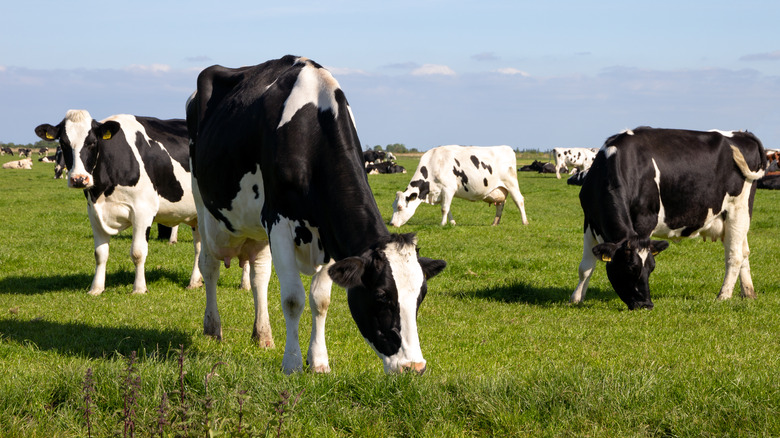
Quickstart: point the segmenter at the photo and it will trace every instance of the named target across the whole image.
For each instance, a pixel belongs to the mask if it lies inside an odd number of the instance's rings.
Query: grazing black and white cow
[[[511,196],[521,213],[523,225],[528,223],[524,207],[524,199],[520,192],[517,177],[515,152],[508,146],[468,146],[448,145],[434,148],[424,153],[412,178],[404,192],[398,191],[393,204],[393,215],[389,223],[397,228],[406,223],[413,215],[419,205],[423,202],[433,205],[441,204],[442,218],[441,225],[446,225],[448,218],[451,225],[455,224],[450,208],[453,199],[457,197],[471,201],[483,201],[496,205],[496,214],[493,225],[497,225],[500,221],[507,193]]]
[[[330,371],[324,331],[332,281],[346,288],[350,311],[361,333],[382,360],[386,373],[410,369],[421,373],[427,368],[418,339],[416,313],[427,291],[427,280],[440,272],[447,263],[418,256],[415,236],[389,234],[373,197],[363,165],[363,158],[350,107],[336,80],[326,69],[306,58],[287,56],[254,66],[233,69],[212,65],[199,75],[197,90],[187,104],[187,120],[190,131],[193,184],[204,248],[200,262],[206,286],[205,334],[221,339],[222,329],[215,296],[220,260],[228,265],[231,259],[250,260],[255,304],[255,323],[252,336],[268,347],[273,345],[267,307],[267,287],[271,272],[271,257],[280,282],[282,307],[287,331],[282,367],[287,374],[302,369],[302,357],[298,336],[299,322],[307,297],[299,273],[313,275],[309,297],[313,325],[306,362],[315,373]]]
[[[4,155],[8,154],[13,156],[14,154],[13,150],[9,147],[5,147],[5,146],[0,148],[0,155]]]
[[[19,157],[31,157],[31,152],[32,152],[30,148],[20,148],[19,147],[18,152]]]
[[[38,149],[38,153],[39,157],[41,156],[45,156],[48,154],[49,150],[49,148],[47,147],[42,147]]]
[[[570,168],[570,174],[572,174],[576,171],[583,171],[588,169],[592,164],[596,154],[597,149],[585,148],[554,148],[553,152],[555,159],[555,169],[556,177],[560,180],[560,171],[565,168]]]
[[[98,295],[104,291],[110,237],[129,227],[133,229],[131,257],[135,265],[135,279],[132,293],[145,293],[147,289],[144,272],[145,260],[148,252],[147,233],[154,221],[171,227],[183,222],[193,227],[195,261],[188,287],[192,288],[201,285],[201,277],[197,261],[200,250],[200,239],[196,229],[197,223],[196,209],[192,195],[189,167],[186,122],[180,119],[168,120],[127,115],[114,115],[98,123],[85,110],[70,110],[58,125],[41,124],[34,132],[44,140],[59,140],[68,173],[68,187],[84,189],[88,205],[88,212],[94,239],[96,270],[89,294]]]
[[[579,267],[579,283],[570,300],[575,303],[582,302],[597,260],[606,261],[607,275],[615,291],[630,309],[653,307],[648,280],[655,266],[655,255],[669,246],[667,241],[650,241],[651,236],[675,240],[696,236],[724,241],[726,273],[718,299],[729,299],[739,275],[743,297],[755,297],[749,263],[748,233],[757,180],[764,174],[766,164],[762,143],[752,133],[714,131],[706,132],[660,129],[641,127],[609,138],[599,152],[584,181],[579,196],[584,213],[584,242],[583,257]]]

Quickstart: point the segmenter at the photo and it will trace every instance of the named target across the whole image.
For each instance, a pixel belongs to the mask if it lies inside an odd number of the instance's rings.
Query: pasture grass
[[[570,305],[567,300],[577,282],[577,268],[582,252],[582,218],[577,189],[550,175],[518,173],[530,224],[523,227],[516,207],[508,204],[500,226],[491,228],[494,207],[455,199],[452,210],[458,225],[440,227],[440,208],[423,204],[401,232],[417,232],[421,255],[447,260],[447,268],[429,283],[429,293],[419,312],[420,338],[429,369],[424,376],[383,374],[381,364],[359,334],[351,318],[342,289],[334,287],[327,328],[331,373],[323,376],[306,372],[288,376],[280,372],[285,332],[275,276],[270,287],[270,314],[277,348],[261,349],[251,341],[252,303],[250,292],[239,290],[240,270],[222,268],[219,299],[225,341],[217,342],[202,335],[204,290],[185,290],[192,262],[192,233],[182,226],[176,246],[152,239],[147,262],[148,294],[132,296],[133,265],[129,258],[130,230],[112,239],[105,293],[95,298],[86,294],[94,272],[93,244],[83,194],[52,178],[52,165],[35,163],[33,171],[0,170],[0,424],[2,436],[125,436],[128,363],[133,354],[137,389],[133,419],[135,436],[199,436],[220,432],[230,436],[606,436],[780,436],[780,286],[777,271],[780,255],[775,223],[780,214],[780,192],[758,191],[750,235],[752,273],[759,299],[714,301],[723,278],[723,245],[691,240],[672,245],[660,255],[651,281],[655,310],[629,312],[609,286],[603,267],[598,267],[583,305]],[[389,220],[395,191],[405,189],[419,157],[403,156],[397,160],[409,170],[409,174],[368,176],[383,218]],[[301,348],[306,351],[311,318],[305,311],[301,323]],[[84,390],[86,372],[91,369],[94,392]],[[163,416],[170,425],[159,421],[163,393],[169,400]]]

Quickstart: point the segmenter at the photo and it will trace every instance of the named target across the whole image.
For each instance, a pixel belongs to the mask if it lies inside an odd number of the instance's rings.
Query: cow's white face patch
[[[414,189],[413,191],[401,192],[397,192],[397,196],[392,205],[393,213],[390,223],[392,226],[399,227],[405,224],[414,214],[418,206],[421,204],[422,200],[419,196],[419,189]]]
[[[93,186],[94,182],[91,173],[86,169],[85,165],[81,159],[80,154],[91,129],[92,118],[88,112],[84,110],[69,110],[66,114],[65,131],[73,156],[73,165],[68,173],[70,182],[70,177],[76,175],[87,175],[87,185],[80,188],[89,188]]]
[[[418,301],[425,278],[421,267],[418,261],[414,245],[403,245],[397,244],[388,246],[384,252],[390,266],[392,275],[397,288],[401,327],[401,348],[395,355],[382,358],[386,370],[399,370],[410,363],[425,364],[421,350],[416,321]]]
[[[289,122],[298,111],[306,105],[311,103],[318,107],[320,111],[331,110],[334,114],[338,114],[338,105],[335,99],[335,90],[339,89],[339,85],[329,72],[325,70],[307,64],[300,72],[292,90],[284,104],[283,114],[277,129]]]

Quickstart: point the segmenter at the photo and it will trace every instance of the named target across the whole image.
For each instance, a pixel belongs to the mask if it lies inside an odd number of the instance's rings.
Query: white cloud
[[[454,76],[456,75],[455,71],[449,67],[445,65],[428,64],[424,64],[424,65],[412,71],[411,74],[415,76],[437,75]]]
[[[509,67],[510,68],[503,68],[496,70],[496,72],[501,74],[508,75],[518,75],[524,77],[530,77],[530,74],[524,71],[517,69]]]
[[[155,73],[166,73],[171,71],[171,66],[164,64],[158,64],[144,65],[134,64],[127,67],[126,70],[131,71],[135,71]]]

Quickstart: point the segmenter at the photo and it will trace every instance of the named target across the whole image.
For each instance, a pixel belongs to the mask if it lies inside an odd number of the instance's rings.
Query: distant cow
[[[185,120],[167,120],[127,115],[116,115],[99,122],[95,120],[85,110],[70,110],[58,125],[41,124],[34,132],[45,141],[59,139],[68,171],[68,187],[84,189],[87,200],[89,217],[93,231],[96,265],[95,275],[89,293],[96,296],[104,291],[110,237],[129,227],[133,229],[131,256],[136,268],[133,293],[145,293],[147,289],[144,272],[144,266],[148,250],[146,235],[153,221],[169,226],[185,223],[193,227],[197,226],[196,210],[192,194],[188,155],[188,140]],[[201,285],[201,277],[197,262],[201,244],[197,228],[193,228],[195,260],[188,287],[192,288]]]
[[[448,219],[451,224],[456,225],[450,209],[452,200],[457,197],[471,201],[483,201],[496,205],[496,215],[492,225],[497,225],[500,221],[507,193],[511,196],[521,213],[523,224],[528,223],[524,207],[524,199],[520,193],[516,170],[516,155],[510,146],[467,146],[450,145],[433,148],[423,155],[413,176],[405,191],[396,193],[396,198],[393,204],[393,214],[390,224],[398,228],[406,223],[413,215],[419,205],[423,202],[433,205],[441,204],[442,218],[441,225],[445,225]]]
[[[406,169],[402,166],[396,164],[390,161],[384,161],[384,162],[369,164],[366,168],[366,173],[371,174],[385,174],[402,173],[406,173]]]
[[[366,166],[380,162],[382,162],[386,157],[386,153],[382,151],[366,150],[368,151],[363,151],[363,160]]]
[[[46,147],[42,147],[38,149],[38,155],[41,156],[46,156],[48,153],[49,152],[49,148]]]
[[[282,305],[287,331],[282,369],[288,373],[303,369],[303,361],[298,334],[299,321],[307,298],[300,274],[313,275],[309,297],[313,325],[306,362],[315,373],[330,371],[324,327],[333,281],[346,288],[350,310],[360,332],[382,360],[386,372],[411,370],[422,373],[426,367],[419,342],[416,315],[427,289],[427,280],[442,271],[446,262],[417,256],[416,238],[410,234],[390,234],[383,221],[368,182],[352,112],[335,78],[319,64],[305,58],[287,56],[258,65],[233,69],[213,65],[200,73],[196,92],[187,103],[187,119],[190,135],[193,185],[204,249],[200,262],[206,285],[205,334],[221,339],[222,331],[216,300],[220,260],[228,266],[232,258],[252,261],[252,286],[255,302],[255,322],[252,336],[265,346],[274,346],[267,310],[267,292],[271,271],[271,254],[280,285]]]
[[[595,149],[585,148],[554,148],[553,152],[555,159],[555,169],[556,177],[560,180],[560,171],[565,167],[571,169],[569,174],[573,174],[575,171],[582,171],[588,169],[592,164],[596,154]]]
[[[570,176],[567,180],[567,184],[569,185],[582,186],[585,178],[588,174],[588,170],[578,172]]]
[[[668,242],[650,240],[651,236],[674,240],[697,236],[724,241],[726,273],[718,299],[730,299],[739,274],[743,296],[753,298],[755,294],[750,272],[748,234],[757,180],[763,175],[766,164],[762,144],[754,135],[745,132],[695,131],[656,129],[642,127],[610,137],[598,153],[580,192],[580,200],[584,213],[584,242],[583,257],[579,267],[579,283],[570,300],[575,303],[582,302],[597,260],[606,261],[607,275],[615,291],[630,309],[653,307],[649,287],[649,277],[655,266],[655,255],[668,247]]]
[[[18,152],[19,157],[30,157],[31,155],[31,149],[27,148],[20,148],[17,150]]]
[[[12,155],[13,157],[14,153],[13,150],[9,147],[1,147],[0,150],[0,155],[7,155],[5,154]]]
[[[28,170],[32,169],[32,160],[33,159],[29,158],[19,160],[7,162],[2,165],[2,168],[7,169],[23,169]]]

